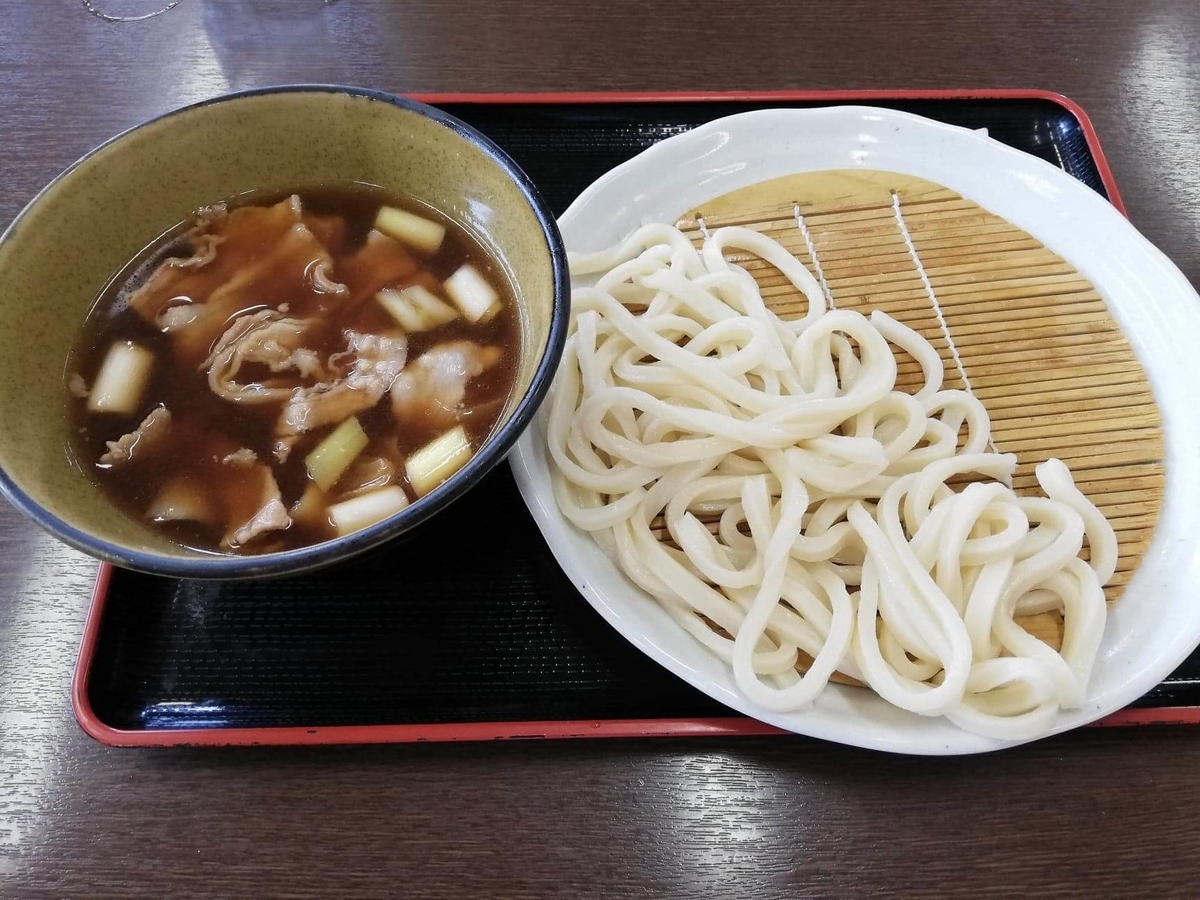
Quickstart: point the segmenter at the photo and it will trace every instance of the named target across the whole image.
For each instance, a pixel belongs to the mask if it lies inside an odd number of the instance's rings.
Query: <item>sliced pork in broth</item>
[[[72,357],[63,391],[74,423],[73,453],[117,505],[182,544],[215,552],[258,553],[300,547],[366,527],[418,500],[459,469],[491,434],[509,398],[521,350],[517,314],[505,274],[466,231],[439,213],[374,188],[355,186],[304,191],[264,203],[209,206],[134,261],[99,297]]]
[[[470,382],[500,362],[504,350],[492,345],[481,346],[470,341],[460,340],[437,345],[429,349],[398,375],[391,387],[391,405],[395,421],[419,427],[426,424],[447,428],[472,411],[464,402]]]

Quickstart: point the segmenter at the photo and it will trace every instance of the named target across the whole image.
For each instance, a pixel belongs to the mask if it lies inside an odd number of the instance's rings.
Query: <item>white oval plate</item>
[[[724,118],[659,143],[598,179],[572,204],[559,222],[568,249],[585,252],[610,246],[646,222],[674,223],[680,215],[712,198],[755,183],[797,172],[853,168],[886,170],[918,176],[950,188],[1027,231],[1070,262],[1097,287],[1146,370],[1164,419],[1168,490],[1155,536],[1108,622],[1084,707],[1059,713],[1053,733],[1069,730],[1122,708],[1161,682],[1200,641],[1200,421],[1194,395],[1200,388],[1200,298],[1180,271],[1099,195],[1050,164],[1007,147],[979,133],[888,110],[860,107],[806,110],[765,110]],[[1014,743],[972,735],[939,718],[921,717],[890,706],[870,691],[830,685],[811,708],[785,715],[760,708],[737,691],[729,667],[683,631],[653,599],[633,584],[593,540],[565,520],[553,498],[545,440],[545,406],[509,457],[519,488],[561,568],[607,621],[646,654],[706,694],[740,712],[789,731],[858,746],[913,754],[964,754],[998,749]]]

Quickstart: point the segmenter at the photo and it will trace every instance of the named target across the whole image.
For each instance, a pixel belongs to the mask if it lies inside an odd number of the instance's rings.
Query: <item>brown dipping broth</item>
[[[77,372],[91,385],[110,346],[116,341],[131,340],[155,354],[155,366],[135,415],[88,412],[87,401],[66,393],[73,457],[117,506],[133,517],[148,522],[146,511],[166,481],[182,475],[195,485],[210,486],[245,477],[243,472],[221,461],[227,454],[245,446],[271,468],[289,510],[310,483],[305,457],[338,423],[302,435],[283,464],[272,454],[281,403],[247,405],[224,400],[210,390],[206,371],[179,362],[170,338],[127,306],[127,297],[150,277],[165,259],[190,255],[182,236],[196,221],[188,219],[149,246],[114,277],[99,296],[87,318],[67,366],[67,376]],[[462,317],[428,331],[408,334],[407,368],[431,346],[458,339],[502,349],[501,361],[468,382],[460,420],[476,453],[497,425],[513,387],[520,356],[520,328],[510,283],[503,269],[460,224],[420,202],[369,185],[353,184],[239,197],[228,207],[271,206],[294,193],[300,196],[304,213],[329,218],[333,236],[319,235],[333,258],[332,278],[339,281],[339,266],[363,245],[381,205],[402,208],[446,226],[445,240],[433,256],[410,251],[423,273],[416,279],[443,281],[465,263],[471,263],[501,296],[501,310],[488,321],[472,325]],[[372,408],[356,415],[371,442],[356,459],[389,458],[396,473],[391,483],[402,485],[411,502],[417,499],[404,474],[404,458],[447,430],[444,423],[396,423],[387,394]],[[181,521],[149,524],[174,541],[197,550],[253,554],[299,548],[331,539],[335,533],[326,521],[316,525],[293,521],[288,530],[268,532],[235,552],[219,546],[228,524],[213,526]],[[372,295],[322,316],[325,325],[302,343],[325,359],[346,349],[345,330],[369,334],[395,334],[401,329]],[[96,465],[107,444],[134,430],[150,411],[162,404],[173,414],[171,450],[107,468]],[[313,317],[312,295],[283,285],[269,296],[259,295],[227,319],[288,303],[288,317]],[[238,267],[258,261],[271,247],[252,240],[221,243],[218,254],[238,254]],[[245,364],[236,379],[242,383],[279,378],[262,365]],[[357,465],[353,465],[328,494],[329,504],[342,500]],[[337,238],[336,220],[344,222],[344,232]]]

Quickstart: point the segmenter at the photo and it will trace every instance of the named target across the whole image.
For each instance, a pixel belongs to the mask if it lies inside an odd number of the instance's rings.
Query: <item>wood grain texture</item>
[[[695,740],[340,749],[134,752],[103,749],[81,734],[70,717],[68,684],[95,564],[0,510],[0,897],[460,896],[759,897],[1198,896],[1200,729],[1094,730],[987,758],[940,761],[881,757],[798,739]],[[694,2],[673,16],[668,3],[526,4],[508,0],[339,0],[186,0],[173,12],[140,25],[112,26],[87,15],[76,0],[5,4],[0,45],[1,219],[7,221],[46,181],[93,145],[149,116],[222,91],[287,81],[342,81],[401,91],[801,88],[1037,87],[1063,91],[1089,109],[1109,155],[1134,222],[1193,278],[1200,279],[1200,169],[1193,138],[1200,130],[1200,4],[1185,0],[1134,3],[1055,0],[888,2]]]

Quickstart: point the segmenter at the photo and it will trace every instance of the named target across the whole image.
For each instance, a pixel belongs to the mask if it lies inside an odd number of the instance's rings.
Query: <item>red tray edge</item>
[[[76,720],[84,732],[102,744],[114,747],[265,746],[587,738],[675,737],[787,734],[773,726],[742,716],[694,719],[580,720],[401,725],[211,729],[131,730],[113,728],[100,720],[89,702],[87,686],[112,570],[106,562],[99,567],[71,685],[71,704]],[[891,90],[887,89],[808,91],[626,92],[436,93],[411,94],[412,99],[432,104],[457,103],[598,103],[628,102],[787,101],[867,102],[874,100],[960,99],[1042,99],[1064,107],[1079,123],[1111,203],[1123,214],[1127,212],[1091,119],[1079,104],[1059,92],[1036,89],[981,89]],[[1200,724],[1200,707],[1125,708],[1093,724],[1098,727],[1161,724]]]

